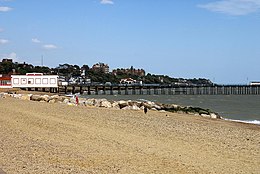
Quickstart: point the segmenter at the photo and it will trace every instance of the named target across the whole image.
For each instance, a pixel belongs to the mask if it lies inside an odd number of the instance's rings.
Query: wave
[[[141,99],[137,99],[137,101],[145,102],[149,102],[150,101],[145,99],[139,98]]]
[[[224,120],[237,122],[246,123],[260,125],[260,120],[237,120],[224,118]]]

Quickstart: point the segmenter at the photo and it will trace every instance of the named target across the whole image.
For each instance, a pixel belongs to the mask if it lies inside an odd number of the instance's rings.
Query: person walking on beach
[[[79,102],[78,95],[76,95],[76,106],[78,106]]]
[[[146,106],[144,108],[144,113],[146,114],[148,110]]]

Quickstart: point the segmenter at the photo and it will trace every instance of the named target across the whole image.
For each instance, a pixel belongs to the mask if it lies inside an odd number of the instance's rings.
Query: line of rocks
[[[101,99],[89,98],[91,99],[83,98],[79,98],[78,106],[79,105],[86,106],[110,108],[128,110],[144,110],[142,109],[146,108],[149,110],[159,111],[164,112],[169,111],[167,112],[183,113],[201,116],[210,118],[219,119],[221,118],[217,113],[213,112],[208,109],[199,108],[199,107],[186,106],[182,106],[174,104],[164,104],[155,102],[147,101],[134,101],[130,100],[126,101],[125,100],[115,101],[109,101],[106,99]],[[75,106],[76,104],[76,99],[75,97],[71,97],[55,95],[50,96],[48,95],[44,95],[22,94],[16,94],[0,93],[0,97],[12,97],[24,100],[28,100],[41,102],[54,103],[63,103],[68,105]]]

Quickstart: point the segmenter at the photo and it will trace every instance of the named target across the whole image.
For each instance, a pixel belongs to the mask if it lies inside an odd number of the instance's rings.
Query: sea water
[[[260,124],[260,95],[91,95],[85,97],[90,98],[105,98],[109,100],[135,100],[139,101],[146,100],[156,102],[173,104],[177,104],[185,106],[190,106],[199,107],[212,110],[212,111],[216,112],[224,118],[228,120],[238,121],[257,124]]]

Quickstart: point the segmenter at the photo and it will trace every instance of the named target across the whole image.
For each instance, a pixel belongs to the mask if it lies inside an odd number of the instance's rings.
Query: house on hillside
[[[137,82],[137,81],[131,78],[124,78],[126,79],[121,79],[120,82],[120,84],[133,84]]]
[[[109,72],[109,68],[108,64],[101,63],[97,63],[92,66],[92,70],[96,72],[102,72],[106,74],[110,73]]]

